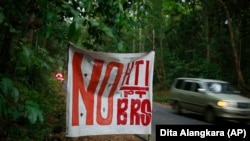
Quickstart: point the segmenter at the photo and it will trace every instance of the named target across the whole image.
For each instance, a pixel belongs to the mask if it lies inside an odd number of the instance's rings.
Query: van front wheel
[[[177,101],[173,103],[173,107],[174,113],[179,114],[183,113],[182,112],[182,110],[180,105]]]
[[[204,117],[205,115],[205,120],[210,123],[214,123],[216,120],[216,116],[214,110],[212,108],[208,108],[205,112]]]

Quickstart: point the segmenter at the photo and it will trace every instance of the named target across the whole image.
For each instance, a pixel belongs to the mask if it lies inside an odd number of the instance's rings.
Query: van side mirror
[[[240,91],[236,91],[238,90],[234,91],[235,94],[240,94]]]
[[[206,90],[203,88],[198,88],[198,92],[204,93]]]

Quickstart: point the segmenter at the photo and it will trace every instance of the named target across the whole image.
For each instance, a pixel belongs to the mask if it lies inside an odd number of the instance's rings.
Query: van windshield
[[[228,83],[211,82],[210,82],[207,83],[208,90],[214,93],[218,93],[231,94],[236,94],[236,92],[237,90],[232,86]]]

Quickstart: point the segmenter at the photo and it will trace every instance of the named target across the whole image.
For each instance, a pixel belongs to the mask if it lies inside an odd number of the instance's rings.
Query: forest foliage
[[[54,79],[55,72],[67,73],[67,45],[71,42],[82,48],[95,51],[125,53],[140,52],[147,52],[153,49],[156,51],[156,57],[154,73],[154,91],[168,90],[175,77],[198,77],[218,79],[229,81],[236,87],[241,90],[244,95],[249,96],[250,72],[250,49],[248,45],[250,38],[250,2],[245,0],[214,0],[210,1],[204,0],[125,0],[0,0],[0,7],[0,120],[1,124],[0,131],[0,137],[9,140],[21,139],[28,140],[43,140],[49,134],[64,126],[64,123],[51,119],[51,117],[59,118],[64,116],[64,111],[53,112],[60,107],[60,91],[61,83]]]

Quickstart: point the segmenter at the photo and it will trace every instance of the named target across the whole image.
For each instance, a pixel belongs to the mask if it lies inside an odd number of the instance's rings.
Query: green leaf
[[[121,52],[125,52],[126,51],[126,47],[125,49],[123,42],[119,42],[118,45],[118,51]]]
[[[43,122],[43,117],[42,112],[39,108],[38,104],[32,101],[26,101],[25,104],[25,109],[27,113],[27,116],[31,124],[33,124],[37,122],[38,121]]]
[[[10,79],[4,77],[3,79],[2,77],[2,83],[1,87],[2,85],[2,90],[3,94],[8,95],[8,93],[9,93],[11,88],[13,87],[12,83]]]
[[[1,24],[4,20],[4,15],[2,11],[0,13],[0,22]]]
[[[69,27],[69,32],[68,33],[69,39],[71,42],[75,42],[75,44],[78,40],[81,34],[81,28],[76,28],[77,23],[75,23],[75,21],[71,23]]]
[[[31,55],[31,50],[25,46],[21,49],[23,49],[22,54],[26,57],[24,58],[29,58]]]
[[[1,87],[2,86],[1,88],[3,93],[6,97],[12,97],[14,100],[14,102],[17,102],[19,98],[19,92],[17,88],[13,86],[15,85],[12,84],[12,81],[8,78],[2,78],[2,83]]]
[[[7,111],[6,113],[7,110],[4,97],[1,95],[1,92],[0,95],[0,117],[4,116],[2,117],[7,118]]]
[[[104,33],[105,31],[105,34],[112,38],[114,38],[114,36],[111,29],[109,27],[105,26],[104,25],[101,29]]]
[[[19,92],[17,88],[13,87],[11,92],[11,96],[14,98],[14,102],[17,102],[19,98]]]
[[[93,20],[89,20],[91,24],[91,26],[99,26],[99,23],[97,21]]]
[[[46,17],[48,21],[52,21],[54,19],[52,18],[56,18],[55,17],[54,13],[50,12],[47,12],[47,13]]]
[[[11,111],[12,116],[14,120],[15,120],[22,116],[22,113],[17,110],[12,110],[14,111]]]
[[[119,4],[119,10],[123,12],[124,12],[123,6],[124,2],[119,1],[118,6]]]

